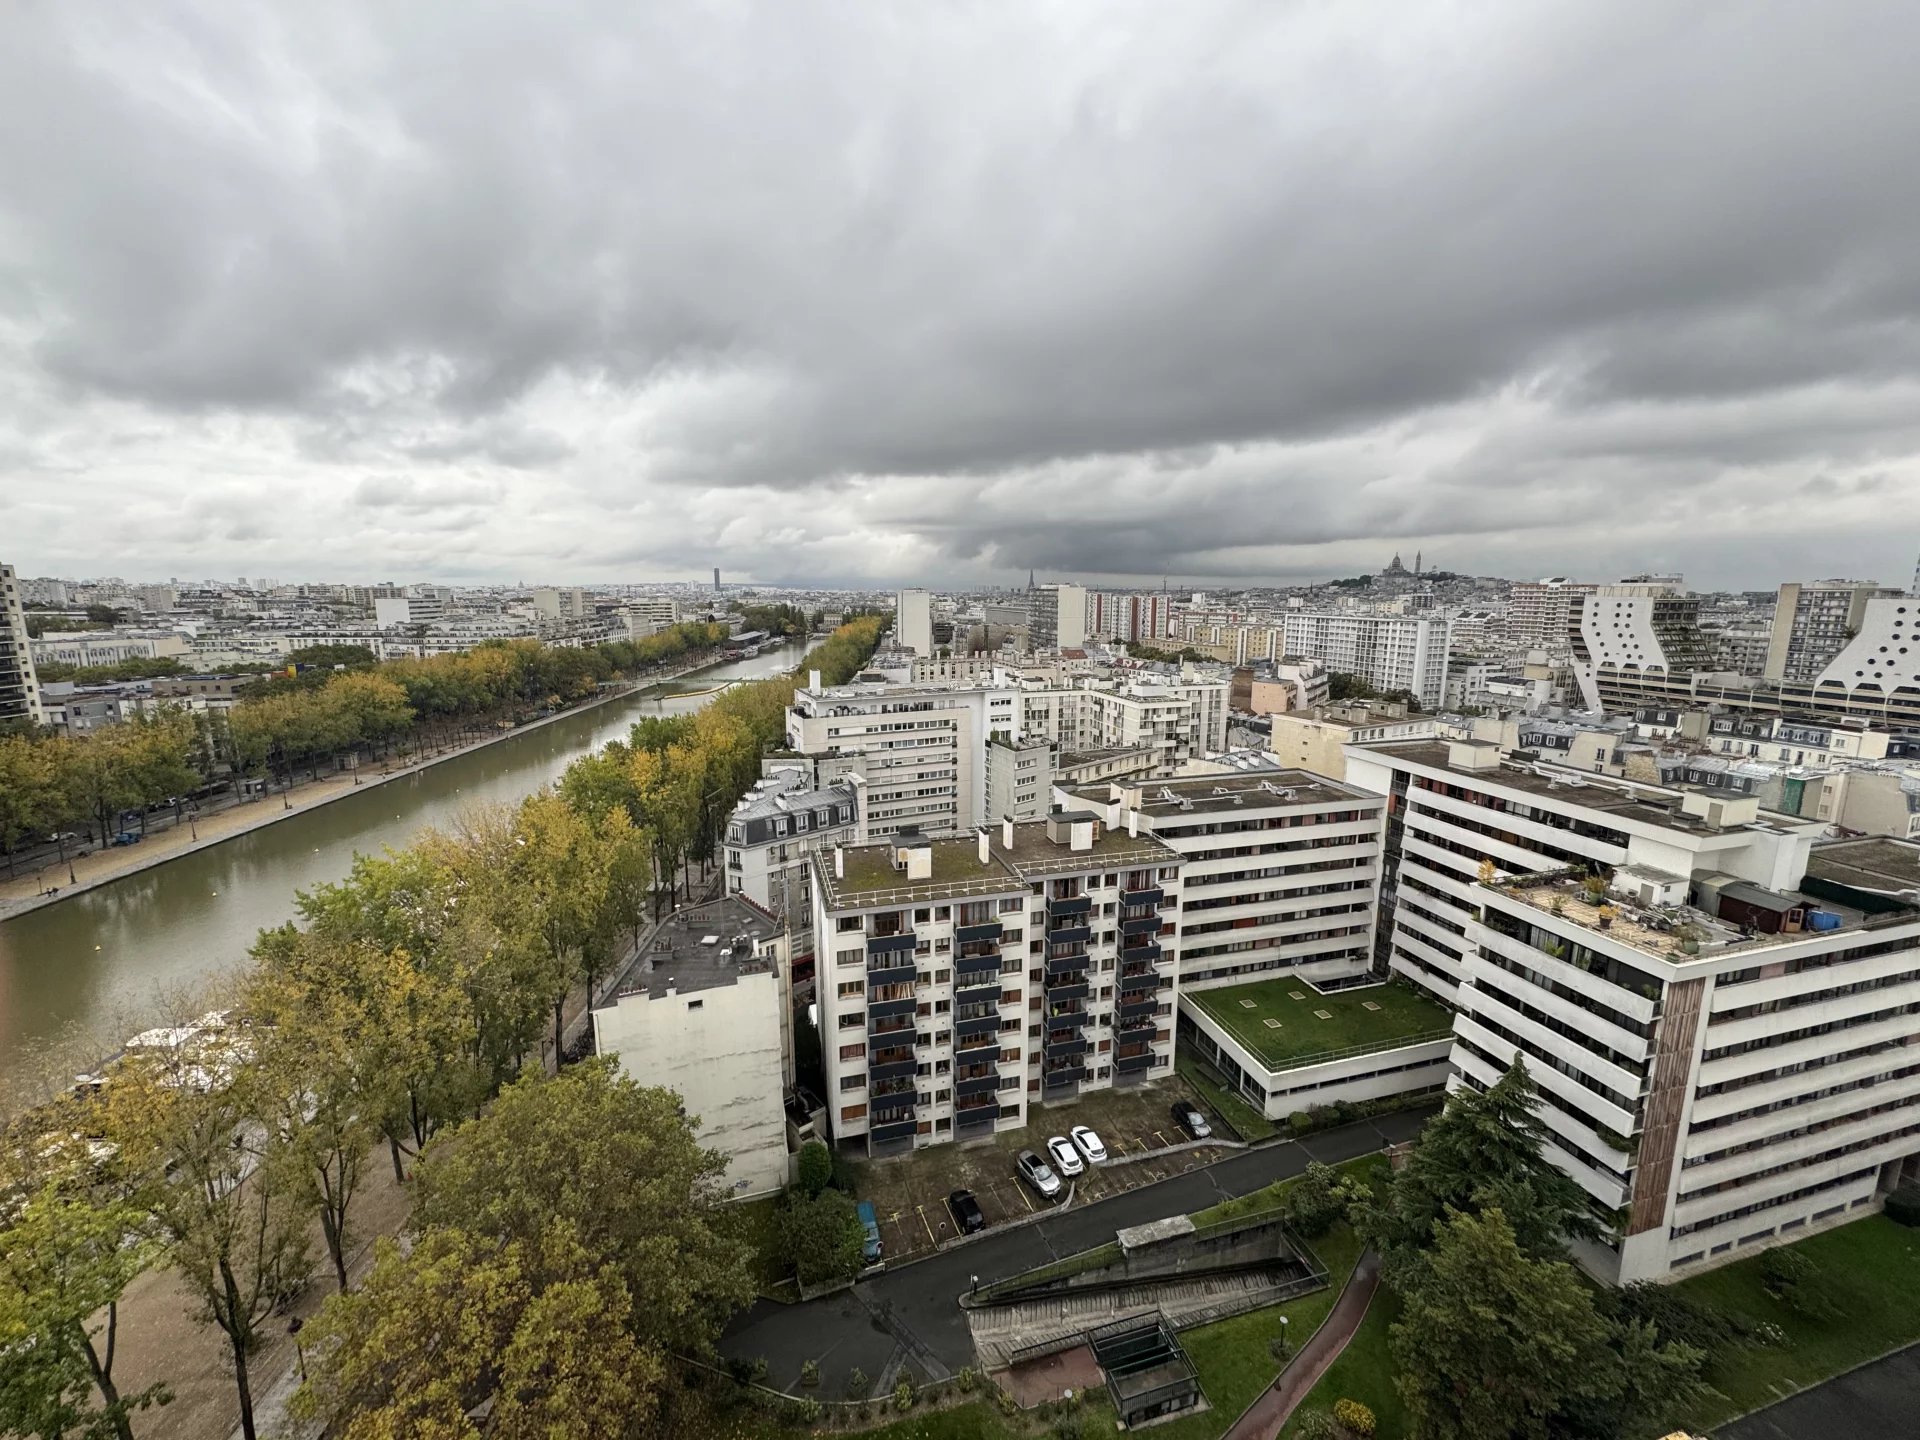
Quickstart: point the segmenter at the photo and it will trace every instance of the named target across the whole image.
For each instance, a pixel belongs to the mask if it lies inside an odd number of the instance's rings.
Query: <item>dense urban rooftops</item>
[[[1196,1006],[1274,1071],[1320,1062],[1339,1054],[1391,1048],[1444,1037],[1451,1029],[1451,1012],[1406,985],[1392,983],[1325,993],[1298,977],[1284,977],[1183,993],[1181,1003]]]
[[[1138,792],[1141,812],[1158,817],[1194,811],[1289,805],[1322,805],[1349,801],[1380,805],[1385,798],[1297,768],[1241,773],[1226,773],[1178,779],[1148,779],[1077,788],[1066,792],[1079,802],[1103,808],[1131,792]]]

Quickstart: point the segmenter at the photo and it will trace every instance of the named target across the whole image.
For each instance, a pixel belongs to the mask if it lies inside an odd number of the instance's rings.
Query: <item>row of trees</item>
[[[15,1121],[0,1152],[0,1432],[131,1436],[131,1416],[166,1397],[163,1385],[122,1395],[112,1375],[118,1297],[134,1274],[160,1256],[181,1274],[230,1351],[244,1434],[254,1434],[249,1356],[271,1315],[310,1281],[315,1229],[338,1292],[317,1324],[302,1407],[346,1435],[479,1434],[464,1417],[490,1402],[489,1436],[605,1433],[619,1416],[639,1435],[661,1408],[668,1350],[700,1353],[751,1291],[746,1253],[714,1187],[723,1164],[698,1148],[675,1095],[629,1085],[597,1062],[548,1079],[538,1057],[549,1014],[558,1051],[565,997],[595,981],[677,875],[688,841],[654,834],[752,782],[741,747],[777,733],[791,679],[736,687],[691,721],[646,721],[623,747],[634,803],[580,804],[567,788],[468,816],[453,833],[428,832],[409,850],[359,859],[346,879],[298,896],[299,925],[262,933],[227,1019],[173,1046],[133,1051],[114,1064],[100,1093],[67,1097]],[[348,1294],[354,1207],[381,1147],[401,1179],[412,1156],[420,1189],[411,1249],[382,1247],[367,1286]],[[844,678],[870,655],[880,626],[870,619],[835,634],[804,663]],[[694,774],[715,787],[711,797],[690,794]]]
[[[384,755],[405,740],[446,744],[512,716],[571,703],[592,695],[601,683],[712,650],[725,638],[725,627],[695,622],[635,641],[584,648],[547,647],[529,640],[485,644],[463,653],[377,664],[359,647],[332,661],[348,669],[315,668],[259,682],[227,712],[194,713],[166,707],[78,738],[37,733],[0,735],[0,848],[12,859],[21,844],[81,829],[97,844],[111,838],[121,812],[139,811],[144,832],[146,810],[246,775],[270,776],[288,785],[302,768],[311,772],[345,753]]]

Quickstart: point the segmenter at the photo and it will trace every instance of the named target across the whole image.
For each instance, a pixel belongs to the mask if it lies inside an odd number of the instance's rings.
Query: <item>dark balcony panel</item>
[[[956,1106],[955,1115],[956,1128],[963,1130],[973,1128],[990,1127],[997,1118],[999,1107],[995,1101],[983,1104],[968,1106]]]
[[[955,1004],[997,1003],[1001,987],[1000,978],[996,972],[984,975],[955,977]]]
[[[1090,1043],[1084,1036],[1076,1035],[1060,1038],[1049,1035],[1045,1047],[1046,1056],[1050,1061],[1086,1054],[1090,1048]]]
[[[1090,910],[1091,898],[1088,894],[1064,898],[1048,898],[1047,903],[1047,911],[1050,918],[1078,916],[1087,914]]]
[[[1120,899],[1123,906],[1131,906],[1147,904],[1158,904],[1164,897],[1163,889],[1157,887],[1138,890],[1122,890]]]
[[[1115,1069],[1121,1073],[1132,1073],[1152,1068],[1154,1056],[1150,1053],[1143,1052],[1138,1054],[1118,1054],[1115,1058]]]
[[[995,920],[981,924],[957,926],[955,932],[956,943],[963,944],[975,941],[998,940],[1004,931],[1000,921]]]
[[[870,1063],[868,1070],[868,1076],[870,1084],[914,1075],[917,1070],[917,1062],[911,1058],[891,1061]]]
[[[1066,1065],[1046,1070],[1043,1075],[1043,1085],[1049,1089],[1080,1082],[1086,1078],[1087,1071],[1084,1065]]]
[[[954,1052],[955,1063],[959,1065],[978,1064],[997,1060],[1001,1048],[997,1036],[989,1035],[973,1039],[956,1040]]]
[[[1124,1019],[1153,1018],[1158,1010],[1158,999],[1151,995],[1136,994],[1130,998],[1122,996],[1117,1013]]]
[[[869,937],[867,941],[867,952],[870,957],[882,955],[903,953],[910,954],[915,950],[917,943],[915,935],[910,931],[896,935],[879,937]]]
[[[999,1034],[1000,1022],[997,1014],[973,1018],[957,1019],[955,1026],[956,1040],[960,1042],[995,1037]]]
[[[902,1121],[884,1123],[873,1123],[868,1130],[871,1143],[884,1143],[902,1139],[909,1139],[917,1132],[917,1121],[910,1118]]]
[[[896,999],[875,999],[869,996],[868,1005],[869,1022],[880,1019],[914,1015],[917,1007],[917,1000],[912,996]]]
[[[1047,944],[1054,945],[1083,944],[1089,940],[1091,933],[1090,927],[1083,924],[1051,930],[1046,935]]]
[[[870,987],[892,984],[909,984],[914,982],[917,974],[915,965],[910,961],[904,964],[875,964],[870,966],[867,972],[867,981]]]
[[[1165,978],[1152,970],[1143,973],[1131,975],[1120,975],[1118,983],[1122,995],[1138,992],[1156,990]]]
[[[1157,933],[1161,927],[1162,921],[1158,914],[1132,918],[1123,918],[1120,922],[1120,933],[1127,936]]]
[[[1092,1018],[1084,1009],[1075,1009],[1056,1014],[1050,1014],[1044,1017],[1046,1025],[1052,1029],[1080,1029],[1085,1027]]]
[[[994,950],[980,955],[959,955],[954,958],[954,967],[956,974],[964,976],[984,974],[997,977],[1000,969],[1001,959],[999,951]]]
[[[1084,973],[1088,967],[1088,957],[1081,955],[1051,959],[1046,962],[1046,974],[1049,979],[1063,975]]]
[[[975,1097],[997,1093],[999,1085],[999,1077],[996,1073],[987,1075],[956,1079],[954,1088],[957,1097]]]
[[[1084,999],[1090,994],[1090,986],[1085,976],[1062,980],[1048,985],[1044,992],[1045,1001],[1049,1004],[1060,1004],[1077,999]]]
[[[1123,962],[1159,962],[1163,957],[1162,947],[1156,942],[1147,942],[1122,947],[1120,954]]]

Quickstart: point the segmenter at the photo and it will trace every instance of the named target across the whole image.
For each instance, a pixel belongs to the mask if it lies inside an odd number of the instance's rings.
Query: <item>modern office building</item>
[[[1453,1085],[1488,1086],[1518,1057],[1540,1089],[1551,1158],[1585,1189],[1609,1237],[1577,1253],[1592,1273],[1619,1284],[1707,1267],[1747,1248],[1796,1237],[1865,1208],[1920,1163],[1920,1063],[1902,1060],[1920,1036],[1920,848],[1882,840],[1816,844],[1822,825],[1760,814],[1755,800],[1547,775],[1475,741],[1349,748],[1348,778],[1389,796],[1386,950],[1391,968],[1454,1007]]]
[[[1675,581],[1659,580],[1596,587],[1571,599],[1568,624],[1575,676],[1588,709],[1632,710],[1634,682],[1643,676],[1683,677],[1712,667],[1714,647],[1698,626],[1699,601]]]
[[[45,718],[30,640],[27,633],[20,584],[12,566],[0,563],[0,725],[12,721],[23,721],[36,725],[44,723]]]
[[[1032,823],[1003,822],[966,837],[938,840],[903,833],[884,845],[836,848],[813,856],[820,1026],[835,1139],[842,1146],[877,1155],[1025,1126],[1030,1107],[1171,1072],[1175,983],[1171,953],[1161,948],[1161,900],[1177,886],[1178,856],[1158,840],[1109,828],[1094,814],[1066,812]]]
[[[1450,621],[1440,617],[1358,612],[1300,612],[1289,612],[1284,619],[1285,654],[1322,659],[1330,671],[1356,676],[1382,691],[1408,690],[1424,708],[1435,709],[1444,705],[1450,630]]]
[[[892,639],[895,646],[922,657],[931,656],[933,649],[933,638],[930,595],[925,589],[903,589],[897,593],[894,630]]]
[[[1871,582],[1847,580],[1827,580],[1809,583],[1788,582],[1779,587],[1763,673],[1766,679],[1778,681],[1807,682],[1816,681],[1853,638],[1862,632],[1869,602],[1877,598],[1900,596],[1900,591]]]

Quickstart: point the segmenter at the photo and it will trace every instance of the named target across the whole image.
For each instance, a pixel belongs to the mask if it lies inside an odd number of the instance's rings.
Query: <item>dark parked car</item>
[[[972,1234],[983,1230],[986,1224],[983,1213],[974,1195],[967,1189],[957,1189],[949,1195],[949,1206],[961,1234]]]
[[[1190,1137],[1196,1140],[1211,1138],[1211,1128],[1204,1114],[1190,1102],[1176,1101],[1171,1107],[1171,1117]]]

